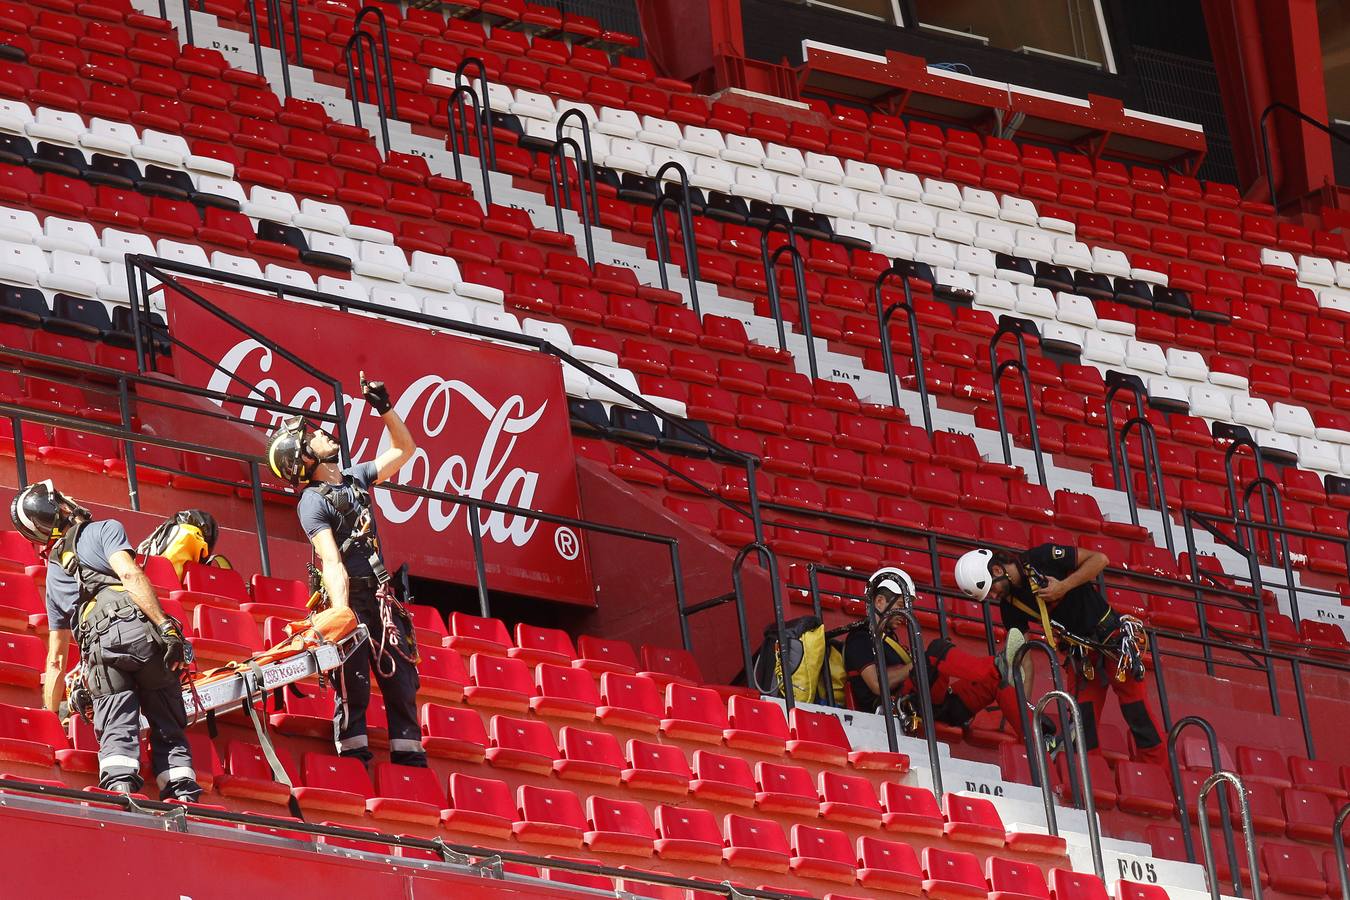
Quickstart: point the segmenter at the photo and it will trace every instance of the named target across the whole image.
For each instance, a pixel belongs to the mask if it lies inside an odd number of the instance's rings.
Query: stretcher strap
[[[244,662],[249,667],[252,678],[245,676],[243,680],[246,692],[243,702],[244,709],[252,722],[259,740],[259,744],[272,772],[273,780],[286,786],[291,793],[288,798],[288,807],[291,814],[303,821],[302,811],[293,793],[293,784],[278,756],[269,735],[265,719],[255,706],[256,703],[266,704],[266,695],[262,688],[264,677],[262,670],[252,659]]]

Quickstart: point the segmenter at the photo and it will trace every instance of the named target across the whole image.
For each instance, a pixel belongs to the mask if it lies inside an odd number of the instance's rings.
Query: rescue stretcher
[[[292,622],[286,626],[287,639],[244,660],[234,661],[199,674],[183,684],[183,701],[191,723],[222,708],[239,707],[249,709],[271,692],[339,668],[369,636],[366,628],[349,609],[327,609],[312,614],[309,618]]]

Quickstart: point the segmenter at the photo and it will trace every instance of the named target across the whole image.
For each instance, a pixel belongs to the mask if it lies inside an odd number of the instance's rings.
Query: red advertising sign
[[[278,300],[211,285],[195,285],[214,304],[318,370],[338,378],[344,387],[345,428],[355,462],[370,460],[389,445],[382,421],[359,394],[359,372],[388,384],[391,400],[418,444],[418,450],[392,482],[571,517],[579,516],[579,496],[560,361],[529,350],[516,349],[341,311]],[[232,373],[273,401],[332,414],[331,389],[195,303],[171,297],[168,309],[171,330],[219,368],[185,353],[175,355],[176,375],[185,383],[244,397],[249,390]],[[573,528],[485,510],[479,514],[490,588],[557,601],[595,605],[582,538]],[[476,584],[467,507],[458,504],[387,491],[375,492],[387,562],[394,566],[408,558],[415,574],[467,584]],[[269,428],[271,415],[240,404],[229,411]]]

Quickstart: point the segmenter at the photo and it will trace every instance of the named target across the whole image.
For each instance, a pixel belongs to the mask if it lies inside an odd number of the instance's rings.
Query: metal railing
[[[779,259],[785,253],[791,256],[800,326],[805,337],[809,371],[813,382],[819,374],[804,271],[804,260],[800,251],[791,243],[786,243],[773,250],[766,260],[765,271],[767,290],[770,306],[782,334],[783,320],[781,305],[781,294],[776,271]],[[767,231],[764,231],[763,249],[767,250]]]
[[[433,854],[436,860],[416,859],[416,865],[435,872],[440,864],[456,867],[447,871],[486,876],[498,881],[529,883],[538,880],[505,871],[502,863],[515,863],[543,870],[557,870],[725,896],[729,898],[750,897],[760,900],[791,900],[790,896],[774,890],[754,889],[706,880],[695,880],[643,869],[622,868],[557,856],[540,856],[508,849],[504,850],[447,841],[440,837],[430,839],[327,824],[316,824],[290,817],[278,817],[252,812],[232,812],[207,805],[171,803],[108,793],[98,793],[0,776],[1,805],[14,802],[18,796],[30,798],[35,810],[64,815],[76,808],[80,815],[98,818],[100,809],[113,816],[114,810],[145,817],[145,822],[160,830],[190,832],[193,824],[227,826],[234,841],[259,841],[260,852],[270,846],[248,829],[273,831],[282,835],[304,835],[312,839],[354,842]],[[541,884],[561,894],[577,889],[550,880]],[[414,863],[413,859],[390,858],[388,862]]]
[[[563,113],[556,121],[554,146],[549,156],[550,188],[553,192],[557,232],[565,232],[563,210],[571,206],[571,180],[568,174],[566,149],[572,147],[577,173],[578,206],[581,220],[587,262],[592,268],[595,264],[595,255],[592,222],[598,225],[599,211],[596,172],[588,119],[581,110],[573,108]],[[569,120],[576,120],[582,137],[582,144],[566,133]]]
[[[363,102],[370,102],[371,89],[366,77],[367,53],[373,63],[378,59],[374,38],[367,32],[358,30],[352,34],[344,46],[344,59],[347,67],[348,89],[351,99],[353,120],[356,127],[363,127],[360,107]],[[390,145],[386,107],[385,87],[381,79],[380,67],[376,63],[372,76],[377,118],[385,153],[389,153]],[[391,95],[394,89],[391,79],[387,84]]]
[[[1086,815],[1090,848],[1095,873],[1101,880],[1105,877],[1099,829],[1088,761],[1081,711],[1077,702],[1070,694],[1061,690],[1050,690],[1035,705],[1032,715],[1032,728],[1037,750],[1035,757],[1035,770],[1040,780],[1048,830],[1051,836],[1058,836],[1059,832],[1049,774],[1044,752],[1039,749],[1044,745],[1041,718],[1045,706],[1052,701],[1056,702],[1062,715],[1064,708],[1068,708],[1074,728],[1071,741],[1066,737],[1066,745],[1076,760],[1080,782],[1083,787],[1083,806]]]
[[[1107,373],[1106,380],[1105,412],[1109,455],[1115,488],[1125,493],[1132,524],[1139,525],[1138,501],[1134,486],[1128,450],[1128,439],[1132,430],[1138,430],[1148,505],[1160,513],[1165,543],[1169,551],[1175,555],[1175,544],[1169,507],[1159,454],[1156,430],[1147,417],[1146,393],[1142,380],[1137,376],[1112,371]],[[1118,429],[1115,424],[1113,401],[1121,390],[1128,391],[1133,395],[1135,415],[1122,422]]]
[[[675,206],[679,220],[690,304],[697,318],[702,319],[697,286],[700,276],[697,247],[694,232],[691,193],[687,172],[681,164],[675,161],[668,161],[657,170],[655,178],[660,194],[651,211],[651,222],[655,244],[658,275],[662,289],[670,290],[666,266],[670,264],[669,240],[664,220],[664,211],[667,206]],[[679,178],[679,190],[674,195],[663,187],[667,172],[674,172]]]
[[[894,357],[890,339],[890,322],[895,312],[903,311],[907,318],[916,391],[919,396],[924,427],[931,440],[933,428],[919,328],[908,277],[902,269],[893,264],[877,277],[873,285],[874,302],[884,368],[893,406],[900,409],[899,386],[895,371]],[[890,277],[900,277],[905,299],[884,305],[884,284]]]
[[[988,343],[988,353],[993,382],[994,403],[1005,465],[1013,465],[1010,438],[1007,422],[1001,380],[1005,371],[1016,371],[1020,374],[1028,424],[1029,437],[1038,477],[1038,483],[1048,488],[1049,484],[1047,480],[1027,359],[1025,335],[1034,331],[1034,327],[1029,320],[1004,315],[999,318],[998,327]],[[998,359],[998,348],[1000,341],[1006,335],[1013,335],[1018,356],[1000,363]]]
[[[1278,211],[1280,203],[1276,190],[1268,128],[1268,120],[1273,113],[1279,111],[1293,116],[1305,124],[1313,127],[1326,134],[1331,138],[1344,144],[1350,145],[1350,137],[1338,130],[1330,127],[1328,123],[1317,120],[1291,105],[1278,101],[1269,105],[1262,113],[1259,120],[1268,192],[1271,205]]]
[[[470,154],[471,137],[476,140],[481,179],[483,184],[485,207],[492,204],[492,188],[490,178],[490,161],[494,158],[493,147],[494,140],[491,130],[487,95],[489,84],[485,73],[479,80],[485,94],[481,99],[473,86],[464,81],[463,74],[471,65],[483,72],[481,59],[468,56],[459,62],[454,75],[455,86],[447,99],[447,146],[450,151],[456,180],[463,180],[463,168],[461,160],[461,140],[464,154]]]
[[[1240,778],[1231,772],[1216,771],[1205,780],[1199,792],[1197,815],[1199,821],[1204,854],[1204,862],[1211,900],[1220,900],[1220,893],[1209,833],[1209,825],[1206,802],[1209,794],[1222,783],[1231,786],[1236,794],[1244,840],[1246,846],[1253,900],[1261,900],[1263,894],[1254,833],[1246,789]],[[1241,865],[1230,852],[1230,866],[1233,888],[1233,896],[1242,898]],[[1226,835],[1231,838],[1232,832],[1231,822],[1225,817],[1223,823]]]
[[[795,698],[786,656],[788,644],[782,593],[782,584],[776,553],[762,540],[758,539],[743,546],[736,555],[731,566],[732,585],[741,637],[744,670],[748,681],[753,670],[752,654],[750,649],[748,624],[745,615],[744,590],[742,576],[743,567],[750,554],[754,553],[768,572],[776,642],[776,658],[783,685],[783,697],[787,712],[791,713],[795,705]]]
[[[1223,771],[1219,742],[1214,728],[1205,718],[1193,715],[1182,718],[1172,725],[1167,734],[1166,747],[1171,784],[1182,832],[1183,844],[1189,862],[1196,863],[1196,851],[1187,809],[1187,801],[1184,792],[1177,745],[1181,734],[1189,728],[1200,728],[1206,737],[1211,760],[1211,772]],[[1231,825],[1229,804],[1226,794],[1219,793],[1219,815],[1224,824],[1223,835],[1225,850],[1231,863],[1236,863],[1236,853]]]
[[[1350,818],[1350,803],[1346,803],[1338,811],[1334,820],[1331,836],[1334,854],[1337,866],[1337,873],[1340,889],[1340,898],[1350,897],[1350,874],[1347,870],[1347,863],[1345,842],[1343,834],[1346,821]]]

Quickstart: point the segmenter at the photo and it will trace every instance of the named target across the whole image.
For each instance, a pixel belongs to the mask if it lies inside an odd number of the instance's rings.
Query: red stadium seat
[[[653,733],[659,730],[664,708],[657,687],[650,679],[641,676],[607,672],[600,677],[602,704],[596,709],[596,718],[608,725],[633,729]]]
[[[480,652],[496,655],[506,655],[513,644],[503,622],[496,619],[478,617],[452,611],[449,618],[449,636],[445,642],[446,646],[467,655]]]
[[[456,706],[443,706],[433,703],[426,703],[421,705],[420,714],[423,746],[430,756],[480,763],[484,759],[489,741],[487,731],[477,711]]]
[[[666,715],[661,721],[661,733],[673,738],[709,743],[720,744],[727,725],[726,711],[722,700],[715,691],[671,682],[666,689]]]
[[[989,856],[986,861],[986,875],[991,889],[989,893],[990,900],[1050,900],[1050,891],[1040,867],[1033,863],[1013,860],[996,856]]]
[[[543,628],[518,622],[515,629],[516,646],[508,650],[508,656],[525,660],[528,664],[549,663],[569,667],[577,656],[571,640],[565,632],[558,629]]]
[[[513,769],[546,775],[553,770],[554,762],[558,757],[558,749],[549,727],[541,721],[494,715],[489,726],[491,744],[486,753],[486,760],[495,767]]]
[[[724,860],[734,868],[786,873],[789,868],[790,849],[787,840],[778,824],[771,820],[754,818],[736,814],[728,814],[725,818],[724,826],[726,845],[723,851]]]
[[[749,807],[753,805],[758,791],[748,763],[743,757],[717,753],[705,750],[696,750],[693,755],[694,779],[688,784],[695,798],[741,806]]]
[[[304,784],[294,788],[293,793],[303,810],[358,817],[365,817],[366,801],[372,796],[372,789],[364,766],[359,759],[306,752],[301,759],[301,776]]]
[[[771,754],[782,754],[790,733],[781,706],[770,701],[757,700],[744,696],[732,696],[727,703],[729,726],[724,732],[724,740],[729,747]]]
[[[619,784],[621,771],[627,766],[617,739],[611,732],[585,730],[564,725],[559,731],[559,746],[561,757],[553,761],[553,770],[563,779],[615,785]]]
[[[985,900],[988,888],[977,857],[973,854],[960,851],[944,850],[930,846],[923,849],[923,869],[925,877],[922,884],[925,895],[936,900]]]
[[[755,764],[755,779],[759,789],[754,798],[756,808],[763,812],[775,814],[802,815],[814,818],[818,815],[820,805],[816,787],[810,772],[803,767],[762,761]]]
[[[849,885],[854,884],[857,865],[857,858],[848,836],[841,831],[798,824],[794,824],[791,829],[791,841],[792,855],[789,866],[792,872],[801,876],[839,882]]]
[[[677,807],[662,805],[657,807],[655,815],[657,838],[654,843],[657,855],[664,859],[720,864],[723,854],[723,836],[711,811],[695,807]]]
[[[366,807],[373,819],[434,827],[439,823],[442,809],[446,806],[445,792],[436,774],[430,768],[397,765],[392,763],[377,763],[374,768],[374,796],[366,801]]]
[[[885,806],[882,822],[885,829],[899,833],[933,837],[943,834],[944,826],[944,817],[932,792],[925,788],[917,786],[907,786],[888,781],[883,786],[883,798]]]
[[[492,656],[484,652],[473,653],[470,662],[470,672],[472,683],[465,688],[465,701],[471,705],[508,710],[514,712],[525,712],[529,707],[529,699],[533,691],[533,682],[527,665],[521,660]]]
[[[621,773],[621,781],[631,789],[662,794],[688,795],[693,778],[690,768],[682,750],[677,746],[634,739],[628,741],[626,753],[628,766]]]
[[[600,693],[596,688],[593,676],[585,670],[540,662],[535,671],[535,694],[529,701],[530,708],[538,715],[592,721],[600,704]]]
[[[881,819],[881,806],[871,781],[863,776],[851,775],[828,771],[821,771],[819,778],[821,817],[827,820],[846,822],[875,828]]]
[[[640,802],[629,800],[618,800],[592,796],[587,800],[587,816],[589,828],[584,835],[584,842],[587,849],[597,852],[605,852],[644,857],[651,857],[657,836],[650,814]]]
[[[511,828],[518,841],[527,843],[576,848],[581,847],[587,823],[577,796],[572,791],[537,787],[532,785],[522,785],[517,792],[518,817]]]
[[[449,781],[449,806],[441,813],[441,824],[448,830],[484,835],[500,839],[508,837],[512,831],[512,824],[517,817],[508,785],[504,782],[452,772]]]

